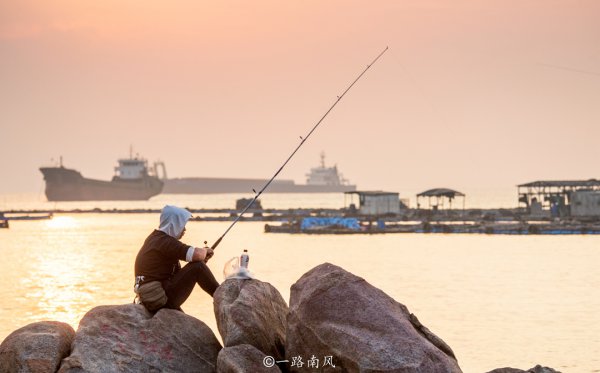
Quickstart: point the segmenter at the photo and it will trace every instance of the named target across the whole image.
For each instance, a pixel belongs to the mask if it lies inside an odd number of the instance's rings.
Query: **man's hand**
[[[207,263],[209,259],[211,259],[214,254],[214,250],[210,248],[205,248],[206,250],[206,256],[204,260],[205,263]]]
[[[207,247],[204,247],[200,248],[196,247],[194,251],[194,253],[192,261],[196,262],[197,261],[202,261],[206,263],[214,254],[213,250]]]

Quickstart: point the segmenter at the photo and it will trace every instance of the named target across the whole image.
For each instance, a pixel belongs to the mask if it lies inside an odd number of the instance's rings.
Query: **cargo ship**
[[[186,178],[180,178],[166,179],[164,184],[163,193],[179,194],[200,194],[223,193],[250,193],[254,190],[258,190],[268,183],[268,179],[230,178],[200,177],[188,177]],[[325,164],[325,155],[321,152],[321,162],[320,166],[312,168],[307,175],[306,184],[297,184],[292,180],[274,180],[266,190],[270,193],[332,193],[352,191],[356,191],[356,186],[349,183],[338,171],[337,166],[327,167]]]
[[[45,193],[48,201],[93,201],[116,200],[146,200],[155,195],[161,193],[163,186],[163,181],[157,177],[157,166],[162,165],[164,173],[164,163],[155,163],[154,167],[149,167],[146,159],[130,156],[130,159],[118,159],[118,165],[115,169],[115,174],[111,181],[94,180],[83,177],[81,173],[73,169],[65,168],[62,163],[62,156],[58,167],[40,167],[45,181]]]

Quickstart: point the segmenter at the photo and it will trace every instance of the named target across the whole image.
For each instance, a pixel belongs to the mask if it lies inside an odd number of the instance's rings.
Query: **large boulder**
[[[498,368],[493,370],[487,373],[560,373],[560,372],[548,367],[544,367],[540,365],[536,365],[536,366],[527,370],[523,370],[514,368],[507,367],[503,368]]]
[[[321,371],[386,372],[430,372],[456,373],[461,371],[450,347],[421,324],[407,308],[361,278],[329,263],[325,263],[313,269],[301,277],[291,288],[290,308],[288,314],[286,352],[292,371],[301,371],[318,365]]]
[[[220,285],[214,295],[214,308],[218,329],[220,333],[225,347],[247,344],[253,346],[265,354],[273,357],[278,360],[283,360],[285,354],[284,350],[285,342],[285,325],[288,308],[280,293],[269,283],[251,279],[229,279]]]
[[[280,369],[275,364],[275,360],[271,357],[267,356],[253,346],[245,344],[229,347],[224,347],[219,353],[217,363],[217,373],[244,373],[248,372],[259,373],[273,373],[280,372]]]
[[[89,311],[82,319],[73,342],[71,355],[62,362],[59,372],[166,372],[215,372],[217,358],[221,346],[211,329],[201,321],[176,310],[162,309],[152,316],[142,305],[129,304],[116,306],[99,306]]]
[[[19,329],[11,333],[0,345],[0,372],[5,373],[20,372],[24,373],[29,372],[56,372],[62,359],[70,354],[71,344],[75,335],[73,328],[69,325],[61,322],[53,321],[43,321],[30,324]]]

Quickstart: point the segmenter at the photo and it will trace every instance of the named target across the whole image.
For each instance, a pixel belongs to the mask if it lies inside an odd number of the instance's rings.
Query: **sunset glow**
[[[46,221],[46,226],[51,229],[54,229],[63,231],[66,229],[74,228],[78,226],[77,220],[73,217],[69,216],[56,216],[51,219]]]
[[[359,188],[391,190],[422,189],[442,184],[456,186],[511,186],[534,179],[595,177],[581,159],[598,156],[595,140],[599,135],[598,82],[598,2],[545,2],[399,1],[260,2],[136,1],[19,1],[0,4],[1,130],[0,147],[11,154],[26,146],[30,154],[18,162],[3,162],[0,171],[13,176],[0,185],[5,192],[36,191],[44,186],[37,168],[63,156],[64,163],[92,178],[109,179],[116,158],[127,155],[131,144],[144,158],[164,160],[171,177],[211,176],[260,178],[270,176],[300,135],[306,132],[347,84],[383,47],[391,47],[386,56],[338,107],[280,177],[300,182],[323,150]],[[402,172],[383,172],[372,166],[386,159],[401,166]],[[544,154],[546,168],[531,154]],[[440,158],[453,164],[443,168]],[[560,148],[560,154],[547,151]],[[248,145],[261,143],[260,149]]]
[[[164,363],[148,352],[156,346],[144,337],[167,327],[182,355],[212,364],[204,355],[186,351],[207,342],[215,364],[237,362],[233,348],[220,355],[208,330],[190,329],[202,333],[179,333],[182,324],[165,311],[166,318],[142,319],[143,306],[133,304],[140,290],[169,308],[182,308],[192,325],[206,324],[221,342],[227,342],[222,321],[234,323],[238,313],[250,322],[268,317],[284,324],[269,347],[284,359],[297,349],[290,341],[329,348],[341,370],[404,370],[448,360],[448,371],[488,372],[504,366],[527,370],[539,364],[561,371],[598,371],[600,351],[600,167],[600,0],[533,0],[283,0],[145,0],[0,0],[0,343],[13,332],[39,321],[62,321],[76,329],[86,313],[104,307],[74,340],[60,368],[91,370],[79,354],[107,342],[100,366],[143,370],[140,362]],[[244,252],[250,257],[248,269],[261,286],[223,286],[221,295],[213,291],[227,279],[226,262],[238,263]],[[373,305],[354,322],[346,318],[356,305]],[[355,291],[368,283],[376,297]],[[365,346],[366,361],[356,355],[355,345]],[[317,288],[324,277],[333,279],[331,288]],[[250,290],[269,312],[253,306]],[[103,326],[115,323],[114,341]],[[219,316],[218,297],[222,306],[232,317]],[[354,281],[335,266],[358,276]],[[414,314],[424,325],[417,332]],[[147,365],[157,371],[181,371]],[[281,306],[277,290],[290,309]],[[322,312],[338,307],[346,312]],[[132,354],[120,351],[131,344]]]

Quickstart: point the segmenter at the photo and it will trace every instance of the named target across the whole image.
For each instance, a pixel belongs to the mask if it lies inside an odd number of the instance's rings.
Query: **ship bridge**
[[[130,180],[143,178],[147,173],[147,161],[143,159],[134,158],[132,159],[119,159],[118,161],[119,165],[115,167],[116,176],[122,179],[126,179]]]
[[[322,152],[320,155],[321,159],[321,163],[319,167],[311,168],[310,173],[306,174],[307,178],[306,185],[327,186],[333,186],[348,185],[348,181],[342,177],[342,176],[338,171],[337,166],[329,167],[325,167],[325,154]]]

